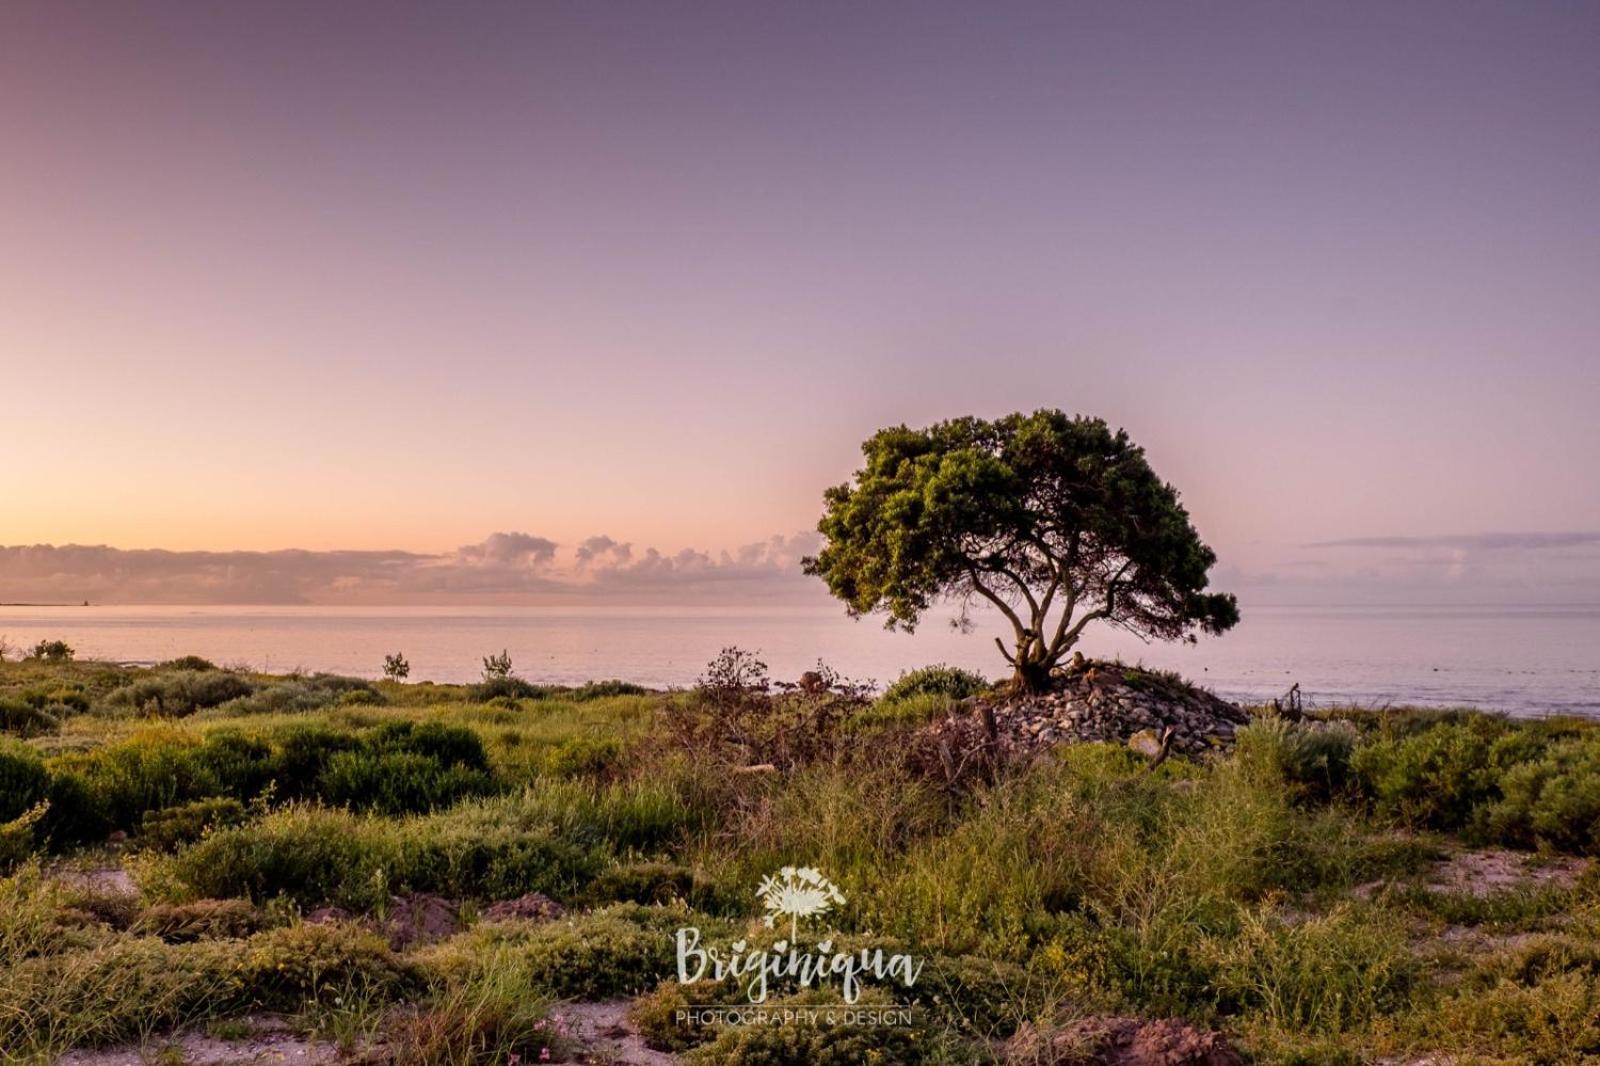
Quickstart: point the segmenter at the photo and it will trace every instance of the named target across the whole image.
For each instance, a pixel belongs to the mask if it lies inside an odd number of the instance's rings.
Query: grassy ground
[[[1257,1062],[1574,1062],[1600,1059],[1600,880],[1586,860],[1600,845],[1600,730],[1583,722],[1519,722],[1463,712],[1351,713],[1297,725],[1261,718],[1226,756],[1202,763],[1173,758],[1152,772],[1123,748],[1088,744],[951,788],[916,743],[916,725],[946,710],[946,696],[910,683],[874,704],[840,691],[770,695],[733,680],[697,693],[416,685],[233,674],[190,661],[150,670],[36,661],[0,664],[0,901],[0,1047],[6,1060],[48,1061],[68,1049],[138,1043],[157,1055],[178,1033],[244,1040],[267,1016],[369,1062],[458,1063],[596,1059],[553,1004],[631,1001],[631,1023],[652,1046],[701,1062],[1068,1062],[1084,1017],[1177,1018],[1225,1037]],[[673,931],[692,924],[708,939],[768,944],[781,933],[760,927],[755,885],[782,866],[816,866],[847,898],[827,917],[841,948],[913,953],[925,966],[913,988],[873,986],[863,1001],[916,1004],[915,1025],[895,1028],[696,1029],[674,1022],[672,1008],[711,991],[676,984]],[[409,935],[395,923],[435,896],[452,917],[429,935]],[[565,911],[501,919],[492,904],[538,892]],[[837,1002],[837,993],[777,984],[774,1002]]]

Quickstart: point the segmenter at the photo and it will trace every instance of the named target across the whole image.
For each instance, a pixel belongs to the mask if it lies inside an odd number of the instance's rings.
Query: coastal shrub
[[[1204,940],[1201,950],[1212,962],[1215,985],[1225,1004],[1249,1008],[1260,1019],[1280,1030],[1336,1035],[1360,1028],[1373,1019],[1404,1006],[1421,969],[1402,932],[1382,916],[1343,905],[1328,913],[1289,922],[1270,910],[1243,913],[1237,936]]]
[[[22,700],[10,699],[0,699],[0,731],[25,739],[59,732],[63,715],[50,708],[35,706]],[[67,709],[57,704],[56,710],[63,711]]]
[[[1501,1061],[1544,1063],[1589,1061],[1600,1053],[1600,965],[1593,943],[1559,936],[1538,936],[1478,961],[1448,994],[1423,1013],[1407,1020],[1404,1028],[1417,1044],[1437,1051],[1496,1056]]]
[[[566,1061],[569,1041],[548,1014],[549,998],[536,990],[513,958],[493,958],[469,979],[450,982],[435,981],[424,1004],[415,1011],[402,1012],[385,1033],[389,1049],[386,1060],[394,1066],[501,1066],[508,1063]]]
[[[1499,778],[1500,798],[1476,811],[1473,826],[1476,834],[1485,840],[1517,847],[1540,847],[1591,855],[1600,853],[1600,737],[1558,742],[1539,758],[1507,769]]]
[[[467,797],[487,794],[495,788],[489,773],[458,765],[447,765],[423,755],[400,750],[343,752],[334,754],[317,780],[315,792],[318,798],[330,804],[389,814],[399,814],[428,811],[449,806]]]
[[[217,783],[218,794],[232,796],[239,799],[250,799],[257,795],[279,775],[275,749],[265,738],[229,729],[209,732],[194,751],[195,762],[209,773]]]
[[[245,897],[260,903],[281,895],[307,906],[330,902],[367,910],[388,898],[388,873],[399,867],[400,843],[387,824],[342,811],[310,806],[290,806],[253,823],[216,830],[170,859],[164,871],[191,898]]]
[[[139,934],[156,936],[171,943],[184,943],[207,939],[237,939],[247,937],[260,930],[266,923],[265,916],[246,899],[204,899],[182,904],[156,903],[140,912],[130,930]]]
[[[307,712],[334,705],[349,693],[368,692],[382,702],[381,694],[366,680],[328,673],[315,673],[308,675],[292,675],[286,679],[257,688],[254,692],[217,705],[207,713],[225,717]]]
[[[146,811],[176,805],[220,793],[220,783],[196,755],[202,742],[192,735],[175,733],[143,733],[123,742],[87,752],[68,753],[55,761],[52,768],[77,776],[87,784],[98,805],[111,819],[115,829],[133,830]]]
[[[46,798],[49,786],[49,775],[40,757],[31,748],[14,741],[0,739],[0,821],[9,821],[20,816]]]
[[[383,938],[364,928],[344,923],[297,923],[259,933],[248,941],[238,976],[253,1003],[270,1009],[293,1010],[315,1000],[331,1001],[335,996],[359,1001],[388,1000],[415,986],[417,974],[398,959]]]
[[[469,728],[433,721],[419,723],[397,721],[383,724],[363,738],[367,748],[376,754],[405,753],[418,755],[446,766],[458,766],[477,771],[487,771],[489,767],[488,755],[478,734]]]
[[[639,1032],[645,1045],[653,1050],[670,1053],[679,1053],[714,1038],[715,1032],[711,1027],[680,1019],[677,1012],[689,1008],[692,1004],[687,987],[675,980],[662,981],[654,990],[635,999],[629,1009],[629,1019]]]
[[[989,682],[979,674],[959,668],[941,664],[921,668],[905,673],[884,691],[882,701],[893,702],[921,696],[942,696],[959,700],[980,694],[991,687]]]
[[[696,892],[697,880],[692,869],[678,864],[662,862],[639,862],[608,868],[592,881],[585,894],[585,899],[593,903],[630,902],[645,904],[667,903],[677,900],[692,902]]]
[[[585,702],[603,698],[645,695],[649,691],[642,686],[619,680],[610,680],[590,681],[578,687],[568,694],[568,698],[578,702]]]
[[[23,1060],[35,1056],[49,1062],[70,1048],[102,1046],[135,1039],[211,1015],[228,1013],[248,1006],[238,976],[238,945],[223,940],[171,945],[153,937],[112,936],[101,943],[51,954],[26,957],[0,969],[0,1047]]]
[[[601,1000],[642,993],[669,975],[675,963],[672,933],[683,924],[696,924],[696,918],[683,908],[619,904],[540,924],[518,921],[485,923],[423,952],[418,964],[438,977],[460,982],[483,972],[488,959],[524,972],[538,993],[562,999]]]
[[[488,767],[488,756],[478,735],[468,728],[436,722],[415,723],[402,721],[387,723],[362,737],[360,746],[328,753],[315,778],[314,795],[327,803],[396,814],[428,811],[454,804],[464,798],[487,794],[496,788]]]
[[[474,702],[485,703],[500,698],[513,700],[546,698],[551,693],[546,687],[535,685],[520,678],[509,676],[486,676],[482,682],[468,686],[468,698]]]
[[[39,827],[47,810],[47,805],[40,803],[12,820],[0,821],[0,875],[9,873],[32,856],[36,849],[40,837]]]
[[[616,767],[623,757],[624,747],[621,741],[611,737],[569,737],[545,746],[538,757],[538,767],[541,773],[557,777],[573,777],[602,774]]]
[[[74,845],[102,840],[112,831],[112,823],[107,810],[94,790],[83,776],[52,767],[48,787],[48,807],[40,827],[41,836],[53,849],[60,850]]]
[[[294,725],[275,734],[273,739],[277,749],[275,763],[276,779],[279,794],[287,798],[305,798],[315,795],[317,782],[334,756],[340,753],[360,751],[363,747],[361,739],[351,732],[332,729],[325,725]]]
[[[83,793],[59,819],[53,839],[75,841],[91,839],[101,823],[132,832],[148,813],[219,798],[248,802],[270,789],[281,799],[320,799],[330,803],[400,814],[432,810],[497,789],[481,740],[470,729],[439,723],[392,722],[364,734],[318,726],[294,727],[266,737],[222,729],[202,736],[190,732],[148,731],[92,751],[66,754],[51,762],[53,777],[74,781],[69,790]],[[84,824],[75,828],[61,822],[68,812]],[[170,827],[181,834],[182,814]]]
[[[88,694],[78,685],[63,685],[38,689],[31,689],[24,693],[23,698],[34,706],[48,708],[64,717],[66,713],[87,713],[91,708],[91,700]]]
[[[30,657],[36,660],[59,663],[72,661],[75,656],[75,650],[63,640],[39,640],[31,650]]]
[[[506,679],[512,676],[513,664],[508,651],[503,649],[501,653],[486,656],[482,658],[484,680]]]
[[[436,814],[399,818],[381,818],[310,805],[295,805],[272,813],[253,823],[215,830],[169,859],[161,869],[180,898],[245,896],[260,902],[282,895],[306,906],[330,903],[367,911],[386,901],[391,892],[427,891],[459,898],[509,899],[534,891],[569,900],[606,865],[604,849],[575,839],[546,820],[501,821],[494,807],[458,808]]]
[[[1245,771],[1261,782],[1287,788],[1299,802],[1325,802],[1345,792],[1351,784],[1351,762],[1358,737],[1354,728],[1344,723],[1290,722],[1278,717],[1261,717],[1237,732],[1236,758]]]
[[[203,670],[182,669],[148,675],[112,691],[107,698],[108,705],[127,708],[136,713],[174,717],[184,717],[203,709],[217,706],[248,695],[255,691],[255,685],[242,675],[214,669]]]
[[[245,807],[240,801],[231,797],[213,797],[146,813],[136,836],[142,846],[160,850],[169,850],[198,840],[212,827],[240,824],[245,818]]]
[[[1501,778],[1509,767],[1539,757],[1546,743],[1536,734],[1494,716],[1478,715],[1445,721],[1415,734],[1371,740],[1357,747],[1350,762],[1353,773],[1379,813],[1408,824],[1437,829],[1458,829],[1470,820],[1476,806],[1499,799]]]
[[[838,753],[847,734],[846,726],[868,706],[869,686],[843,679],[822,662],[798,684],[772,684],[765,665],[753,653],[729,646],[707,665],[690,698],[667,701],[660,719],[677,750],[726,762],[772,766],[787,772]]]
[[[163,661],[154,668],[160,670],[202,671],[214,671],[220,669],[215,663],[203,657],[196,655],[186,655],[174,659]]]

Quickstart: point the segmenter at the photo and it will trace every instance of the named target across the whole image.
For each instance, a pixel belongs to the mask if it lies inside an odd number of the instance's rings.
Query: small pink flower
[[[540,1052],[539,1061],[542,1062],[549,1062],[551,1059],[551,1053],[549,1047],[543,1047]]]

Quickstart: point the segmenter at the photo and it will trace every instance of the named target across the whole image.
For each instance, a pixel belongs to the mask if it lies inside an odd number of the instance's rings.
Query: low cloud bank
[[[72,545],[0,546],[0,603],[255,604],[558,603],[596,600],[617,603],[686,602],[735,603],[814,598],[815,582],[800,573],[800,559],[818,546],[815,534],[776,537],[729,552],[639,550],[604,535],[589,538],[568,551],[548,538],[508,531],[440,555],[402,551],[175,551]]]
[[[730,551],[660,551],[599,534],[569,545],[524,532],[500,532],[450,552],[362,551],[182,552],[71,545],[0,546],[0,603],[401,605],[602,603],[634,605],[830,603],[821,582],[801,574],[800,559],[820,546],[816,533],[777,536]],[[1242,551],[1221,550],[1222,562],[1213,573],[1212,587],[1237,593],[1247,604],[1600,604],[1600,531],[1503,533],[1417,537],[1375,536],[1297,545],[1253,545]]]

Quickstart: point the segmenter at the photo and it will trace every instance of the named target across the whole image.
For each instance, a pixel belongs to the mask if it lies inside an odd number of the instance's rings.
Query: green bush
[[[78,774],[52,769],[48,789],[49,806],[41,826],[42,835],[53,849],[60,850],[73,845],[102,840],[112,831],[112,820],[104,804],[86,779]]]
[[[523,679],[510,676],[487,677],[481,682],[470,686],[468,690],[469,698],[474,702],[485,703],[498,698],[505,698],[513,700],[546,698],[550,693],[549,688],[532,684]]]
[[[542,923],[514,922],[485,923],[424,953],[420,961],[424,968],[455,981],[483,973],[487,960],[497,960],[497,965],[518,967],[543,994],[565,999],[602,1000],[642,993],[669,975],[675,965],[672,933],[680,926],[696,922],[685,909],[620,904],[571,917]]]
[[[209,671],[220,669],[216,664],[209,660],[197,655],[186,655],[171,660],[167,660],[157,664],[156,670]]]
[[[393,998],[417,984],[416,974],[397,958],[381,936],[359,927],[340,923],[301,923],[262,932],[249,940],[239,976],[252,1001],[267,1008],[293,1010],[317,1000],[331,1001],[336,997],[355,1000]]]
[[[117,936],[97,944],[55,954],[30,956],[0,969],[0,1047],[23,1062],[36,1057],[48,1062],[69,1048],[94,1047],[132,1040],[213,1014],[228,1014],[250,1006],[239,981],[238,944],[209,941],[176,945],[151,937]]]
[[[594,903],[629,902],[644,904],[657,904],[678,901],[694,902],[698,884],[692,868],[671,863],[641,862],[608,868],[594,879],[585,894],[587,900]]]
[[[574,689],[567,697],[578,702],[585,702],[598,699],[622,696],[635,696],[647,694],[648,690],[642,686],[624,681],[612,679],[613,680],[590,681]]]
[[[216,827],[239,824],[245,820],[245,806],[233,797],[217,797],[193,801],[179,806],[147,812],[136,837],[143,846],[161,850],[169,850],[199,840],[207,830]]]
[[[1477,806],[1500,799],[1500,780],[1509,767],[1539,757],[1545,745],[1544,739],[1499,717],[1479,715],[1446,721],[1410,735],[1378,738],[1356,747],[1350,766],[1379,813],[1413,825],[1437,829],[1458,829],[1470,821]]]
[[[569,899],[604,867],[605,856],[598,848],[581,844],[546,821],[506,821],[493,815],[496,808],[458,809],[409,818],[385,819],[312,806],[294,806],[273,813],[257,822],[214,831],[169,859],[162,869],[181,894],[192,898],[245,896],[260,902],[282,895],[308,906],[329,902],[365,911],[385,902],[393,891],[429,891],[458,898],[509,899],[534,891]]]
[[[341,811],[296,806],[272,813],[259,822],[216,830],[170,859],[165,870],[193,898],[245,897],[260,903],[282,895],[308,906],[331,902],[366,910],[388,899],[391,872],[399,867],[401,843],[387,825]]]
[[[49,774],[37,753],[22,744],[0,739],[0,822],[9,822],[35,807],[49,793]]]
[[[485,795],[496,788],[488,769],[488,756],[478,735],[470,729],[433,722],[418,724],[402,721],[387,723],[361,738],[361,748],[330,753],[317,776],[313,794],[326,802],[394,814],[429,811],[454,804],[467,797]]]
[[[361,739],[351,732],[337,730],[321,725],[297,725],[281,731],[274,735],[276,750],[275,769],[279,795],[289,798],[308,798],[316,793],[316,784],[334,756],[340,753],[359,751],[363,746]]]
[[[370,682],[360,679],[325,673],[317,673],[305,676],[295,676],[258,688],[255,692],[217,705],[209,713],[219,716],[232,717],[267,714],[308,712],[335,705],[350,693],[367,692],[382,703],[382,696]]]
[[[557,777],[574,777],[604,774],[620,764],[625,750],[621,741],[614,738],[584,737],[570,737],[546,746],[540,754],[537,765],[542,773]]]
[[[88,840],[112,827],[133,832],[149,813],[216,798],[250,802],[271,787],[279,799],[319,799],[335,804],[400,814],[432,810],[496,790],[481,740],[470,729],[438,723],[394,722],[363,735],[312,726],[289,728],[269,738],[220,729],[203,736],[187,732],[148,731],[98,749],[61,756],[51,763],[52,776],[66,781],[68,808],[51,819],[51,839],[64,843]]]
[[[49,662],[71,662],[75,656],[75,650],[63,640],[40,640],[30,652],[30,657],[34,659]]]
[[[107,698],[108,704],[129,709],[137,713],[176,717],[182,717],[250,695],[257,688],[250,680],[240,675],[212,668],[204,670],[176,670],[148,675],[112,691]]]
[[[173,733],[143,733],[121,743],[86,752],[63,755],[52,764],[52,771],[77,777],[87,785],[94,807],[108,816],[114,828],[130,831],[136,828],[146,812],[223,794],[226,790],[200,752],[204,743],[192,735]]]
[[[1358,1028],[1405,1005],[1421,969],[1402,931],[1381,915],[1341,906],[1330,913],[1290,923],[1271,912],[1245,914],[1237,937],[1209,941],[1202,949],[1213,963],[1217,989],[1225,999],[1253,1009],[1276,1029],[1338,1035]]]
[[[885,690],[882,697],[883,701],[892,702],[920,696],[939,695],[959,700],[980,694],[990,688],[991,684],[982,676],[967,670],[941,664],[922,668],[905,673]]]
[[[327,803],[394,815],[429,811],[450,806],[467,797],[486,795],[494,790],[494,781],[488,773],[457,765],[446,765],[421,754],[394,750],[377,752],[367,751],[335,753],[316,781],[315,795]]]
[[[1351,785],[1351,762],[1358,738],[1353,726],[1343,723],[1291,723],[1279,717],[1263,717],[1237,732],[1236,757],[1246,772],[1262,783],[1287,788],[1298,801],[1325,802],[1345,792]]]
[[[204,899],[185,904],[154,904],[141,912],[131,926],[131,932],[156,936],[171,943],[184,943],[207,939],[235,939],[247,937],[260,930],[266,923],[264,916],[249,901],[240,899]]]
[[[1510,767],[1500,778],[1501,799],[1479,809],[1473,821],[1476,833],[1487,840],[1516,847],[1543,847],[1589,855],[1600,853],[1600,737],[1557,742],[1539,759]]]
[[[367,748],[376,754],[396,752],[419,755],[445,766],[457,766],[476,771],[488,771],[489,765],[488,756],[477,733],[468,728],[435,721],[419,723],[397,721],[384,724],[363,738]]]
[[[0,699],[0,731],[24,738],[54,734],[60,730],[64,707],[57,705],[55,710],[45,707],[39,707],[19,699]]]

